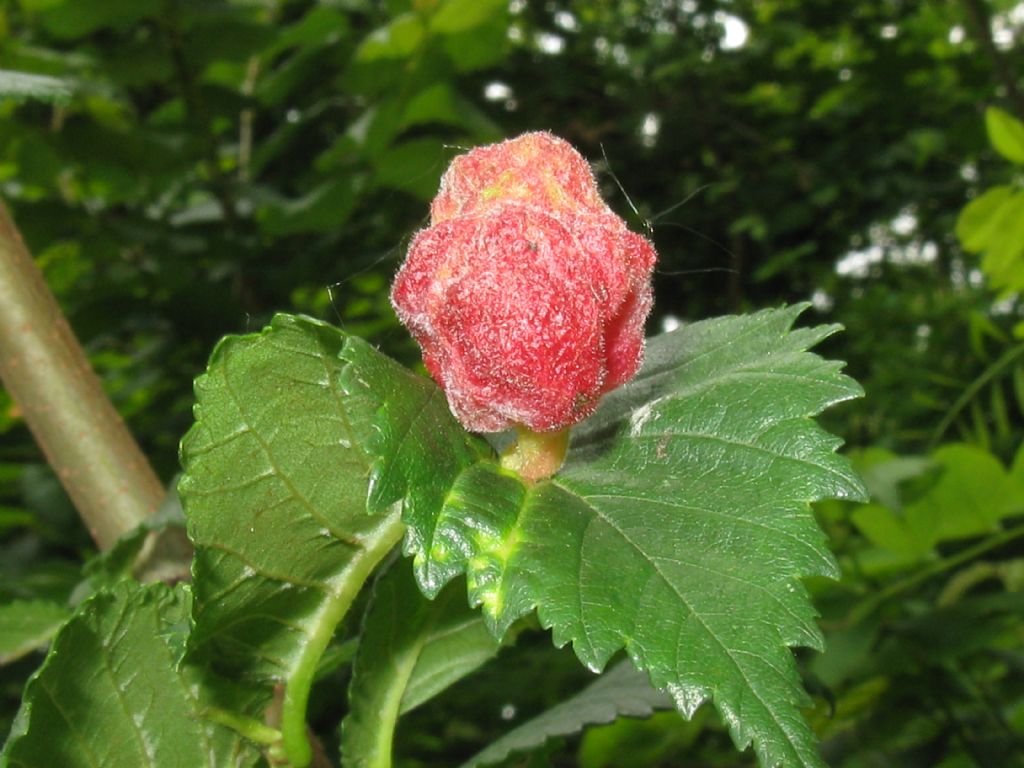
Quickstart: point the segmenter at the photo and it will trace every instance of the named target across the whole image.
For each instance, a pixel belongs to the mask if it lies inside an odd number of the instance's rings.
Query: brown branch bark
[[[121,535],[135,527],[158,508],[164,494],[163,486],[107,396],[4,205],[0,201],[0,379],[24,415],[28,425],[97,544],[105,550]]]

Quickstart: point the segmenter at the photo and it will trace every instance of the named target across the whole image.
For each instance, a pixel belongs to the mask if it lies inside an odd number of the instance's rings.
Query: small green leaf
[[[449,33],[444,36],[441,47],[458,72],[478,71],[496,66],[508,56],[513,47],[508,35],[508,21],[500,16],[495,16],[486,23],[465,30],[461,32]]]
[[[1002,289],[1019,290],[1024,289],[1024,193],[1017,193],[999,209],[995,218],[995,230],[982,259],[981,267],[993,289]]]
[[[974,253],[985,251],[1001,233],[1000,223],[1009,212],[1013,210],[1014,204],[1010,202],[1018,196],[1011,186],[995,186],[969,203],[960,213],[956,225],[956,233],[966,251]]]
[[[871,498],[893,509],[903,509],[903,490],[905,485],[934,468],[934,464],[929,458],[918,456],[900,456],[887,449],[876,447],[870,447],[856,453],[852,458],[854,466],[863,480]]]
[[[12,662],[46,645],[70,615],[70,611],[65,605],[47,601],[16,601],[11,603],[0,605],[0,665]]]
[[[672,700],[668,695],[651,687],[645,676],[638,672],[629,663],[620,663],[579,693],[509,732],[463,764],[460,768],[474,768],[503,762],[510,754],[536,749],[552,738],[576,734],[591,725],[609,723],[620,717],[649,717],[655,710],[672,708]]]
[[[371,512],[378,512],[401,500],[403,504],[402,519],[409,526],[404,549],[416,556],[414,563],[420,585],[432,597],[459,571],[437,571],[438,565],[424,554],[431,549],[437,512],[460,472],[482,458],[493,454],[487,444],[465,432],[452,415],[443,393],[431,380],[418,376],[378,353],[364,341],[351,336],[342,355],[351,366],[347,389],[379,400],[375,432],[367,447],[373,456],[368,503]]]
[[[4,70],[0,70],[0,99],[7,98],[13,98],[18,100],[33,99],[38,101],[64,103],[69,102],[72,92],[72,87],[65,81],[54,77]]]
[[[840,366],[805,351],[838,328],[791,329],[803,306],[695,323],[652,340],[644,368],[634,381],[609,395],[596,415],[574,430],[567,466],[554,479],[529,487],[488,460],[466,468],[432,514],[426,503],[405,521],[411,526],[406,548],[416,555],[419,584],[429,595],[465,568],[472,602],[480,604],[497,635],[535,606],[543,626],[553,628],[556,645],[572,642],[579,659],[596,671],[623,647],[657,687],[666,687],[687,716],[711,697],[741,749],[752,742],[764,766],[821,766],[814,738],[798,709],[807,701],[788,646],[821,647],[822,639],[800,576],[838,574],[811,512],[809,502],[831,497],[863,500],[864,488],[846,460],[833,454],[840,441],[821,430],[811,419],[828,406],[860,395],[860,387],[839,372]]]
[[[401,702],[401,715],[414,710],[481,666],[496,655],[500,645],[487,628],[480,613],[469,608],[461,591],[453,585],[452,591],[460,594],[448,602],[445,616],[426,640],[404,691]],[[515,633],[515,627],[502,640],[506,643],[511,643]]]
[[[404,130],[412,126],[434,123],[450,125],[466,129],[489,140],[495,140],[501,137],[501,129],[470,101],[462,96],[449,83],[437,83],[420,92],[408,101],[397,130]]]
[[[296,47],[301,49],[314,48],[335,44],[348,33],[350,24],[347,16],[339,10],[325,5],[315,5],[297,21],[278,31],[271,45],[266,46],[261,54],[268,60],[291,48]]]
[[[985,113],[986,126],[990,143],[1002,156],[1014,163],[1024,164],[1024,123],[997,107],[989,107]]]
[[[290,761],[297,766],[307,763],[311,754],[305,739],[305,706],[319,659],[366,578],[401,537],[403,530],[396,511],[365,512],[370,459],[363,450],[378,403],[364,393],[347,391],[342,381],[347,364],[338,356],[347,338],[339,330],[309,318],[278,315],[262,333],[224,339],[214,352],[207,372],[196,381],[196,423],[181,444],[185,473],[178,485],[196,552],[193,569],[196,596],[190,645],[193,655],[205,657],[224,672],[287,685],[281,729]]]
[[[104,0],[104,2],[84,4],[63,2],[46,9],[42,14],[42,22],[49,32],[59,38],[70,39],[84,36],[105,28],[127,30],[147,17],[157,16],[161,8],[159,0]]]
[[[390,148],[375,160],[376,181],[381,185],[410,193],[427,202],[437,194],[440,178],[453,153],[439,138],[418,138],[399,143]]]
[[[236,708],[252,710],[259,702],[252,692],[210,678],[188,665],[179,665],[179,651],[188,627],[189,595],[185,586],[173,590],[161,584],[144,587],[132,582],[123,582],[87,600],[58,635],[44,664],[29,683],[21,710],[0,760],[3,768],[204,768],[256,766],[262,756],[231,731],[206,720],[202,714],[215,698],[231,700]]]
[[[921,537],[907,522],[903,517],[881,504],[869,504],[855,510],[852,515],[852,521],[859,531],[875,546],[901,556],[900,563],[890,563],[890,565],[907,564],[920,559],[932,550],[935,541],[930,537]]]
[[[367,36],[356,52],[355,59],[360,62],[371,62],[381,60],[406,59],[418,50],[426,35],[426,31],[418,13],[406,13],[392,19],[387,25],[376,30]]]
[[[172,487],[158,510],[135,529],[121,536],[114,546],[89,560],[83,570],[88,582],[79,585],[77,597],[83,598],[89,593],[111,586],[120,580],[132,578],[145,582],[160,580],[168,584],[189,579],[189,569],[192,552],[185,529],[185,520],[176,488],[177,476],[171,483]]]
[[[349,691],[349,712],[342,725],[342,766],[389,765],[395,725],[399,716],[432,697],[494,656],[500,646],[487,630],[478,612],[470,610],[461,591],[452,587],[444,591],[432,602],[421,595],[406,563],[401,562],[392,566],[375,584],[373,599],[364,622]]]
[[[335,231],[343,225],[355,207],[360,179],[351,175],[340,175],[316,185],[300,198],[277,201],[259,210],[260,227],[269,235],[280,236],[298,233]]]
[[[503,0],[443,0],[430,19],[430,27],[433,31],[445,34],[450,34],[464,32],[481,25],[495,17],[507,13],[508,3]]]
[[[929,546],[939,542],[981,535],[996,530],[1000,521],[1012,514],[1024,511],[1024,493],[997,458],[990,453],[975,446],[964,444],[954,444],[941,447],[931,457],[943,470],[936,483],[914,503],[907,505],[905,515],[909,526],[918,539],[929,542]]]

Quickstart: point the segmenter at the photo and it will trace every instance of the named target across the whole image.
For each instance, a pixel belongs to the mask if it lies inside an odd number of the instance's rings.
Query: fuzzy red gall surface
[[[593,413],[601,396],[632,378],[643,360],[643,325],[652,303],[651,275],[657,255],[648,240],[630,231],[601,199],[589,165],[568,143],[548,133],[530,133],[498,144],[477,148],[455,159],[442,179],[440,190],[431,207],[431,226],[417,233],[392,288],[392,300],[399,317],[420,344],[428,370],[445,391],[454,415],[470,431],[493,433],[519,424],[537,432],[565,429]]]

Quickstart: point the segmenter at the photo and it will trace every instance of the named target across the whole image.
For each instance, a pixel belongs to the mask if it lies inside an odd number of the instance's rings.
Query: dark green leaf
[[[338,357],[346,338],[339,330],[310,319],[279,314],[262,333],[222,340],[214,352],[207,372],[196,381],[197,422],[181,444],[185,472],[179,486],[196,549],[194,629],[189,643],[194,653],[212,659],[218,667],[267,681],[284,681],[288,687],[281,731],[293,744],[289,757],[298,764],[304,759],[304,704],[319,659],[364,580],[403,534],[396,512],[366,513],[366,498],[370,462],[363,449],[377,404],[363,393],[348,393],[341,381],[346,364]]]
[[[203,712],[214,703],[213,691],[230,697],[236,707],[252,707],[252,695],[223,684],[216,684],[189,665],[179,666],[179,650],[188,626],[189,597],[186,587],[173,590],[161,584],[145,587],[132,582],[124,582],[89,599],[58,635],[44,665],[29,684],[21,711],[0,761],[5,768],[125,768],[218,768],[260,765],[262,757],[234,733],[207,720]]]
[[[495,17],[507,12],[508,3],[503,0],[443,0],[430,19],[430,26],[433,31],[445,34],[464,32],[487,22]]]
[[[441,176],[454,152],[437,139],[414,139],[394,145],[376,161],[376,180],[384,186],[408,192],[427,202],[437,193]]]
[[[466,129],[489,140],[495,140],[501,136],[501,129],[469,101],[448,84],[437,84],[417,94],[406,105],[399,127],[403,130],[411,126],[433,123],[447,124]]]
[[[124,29],[146,17],[157,13],[160,7],[159,0],[104,0],[104,2],[92,3],[65,2],[45,3],[41,9],[42,21],[51,34],[59,38],[76,38],[104,28]]]
[[[576,734],[591,725],[608,723],[619,717],[649,717],[655,710],[670,708],[673,702],[668,695],[651,687],[646,677],[627,663],[620,663],[579,693],[511,731],[463,764],[460,768],[471,768],[498,763],[506,759],[511,753],[533,750],[553,738]]]
[[[821,648],[822,640],[800,576],[838,574],[808,503],[828,497],[863,499],[863,487],[845,460],[833,454],[840,441],[819,429],[811,418],[830,405],[860,395],[857,384],[839,373],[840,365],[807,353],[807,348],[833,333],[837,328],[790,329],[802,306],[697,323],[651,341],[646,365],[633,382],[608,396],[599,412],[575,431],[567,465],[554,479],[529,488],[493,463],[480,462],[460,474],[433,519],[407,518],[422,587],[429,593],[465,568],[472,602],[480,604],[497,634],[534,607],[559,644],[571,642],[579,658],[598,670],[623,646],[637,666],[648,671],[655,685],[669,689],[684,715],[711,697],[740,747],[753,743],[764,765],[820,766],[813,735],[798,710],[806,701],[788,646]]]
[[[437,512],[460,472],[491,452],[487,444],[465,432],[452,415],[442,391],[430,380],[414,374],[378,353],[364,341],[352,336],[346,345],[343,356],[352,365],[351,372],[359,377],[346,383],[349,390],[380,399],[375,432],[367,448],[374,456],[368,504],[371,512],[380,512],[401,499],[403,503],[402,519],[410,526],[404,548],[415,556],[414,563],[420,585],[428,595],[434,596],[456,572],[440,575],[426,553],[432,546],[432,529]]]
[[[46,645],[71,613],[65,605],[46,601],[16,601],[11,603],[0,605],[0,665],[6,664]]]

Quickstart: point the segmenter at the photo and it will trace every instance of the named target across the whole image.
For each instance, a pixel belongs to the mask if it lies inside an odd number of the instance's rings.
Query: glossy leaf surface
[[[339,330],[309,319],[280,315],[262,333],[225,339],[213,354],[207,373],[196,380],[197,422],[183,442],[184,475],[179,486],[196,549],[194,629],[189,642],[194,655],[209,658],[224,671],[288,685],[282,727],[286,739],[304,740],[304,705],[317,662],[368,574],[402,536],[396,513],[366,514],[369,461],[363,449],[377,404],[362,394],[349,394],[341,381],[346,364],[338,357],[346,338]],[[310,755],[295,745],[289,758],[300,765]]]
[[[145,587],[125,581],[87,601],[57,637],[43,667],[31,681],[12,735],[0,760],[4,768],[120,768],[131,765],[140,768],[237,768],[264,764],[259,753],[231,731],[209,721],[203,714],[218,696],[226,696],[236,708],[253,701],[251,694],[227,683],[216,683],[191,666],[178,664],[188,627],[189,595],[184,586],[173,590],[161,584]]]
[[[791,329],[801,306],[697,323],[651,341],[646,366],[632,383],[610,395],[597,414],[575,431],[567,465],[554,479],[527,488],[517,477],[486,460],[468,468],[456,480],[433,519],[407,518],[422,543],[420,581],[429,594],[460,570],[467,570],[471,602],[481,605],[496,635],[534,607],[559,644],[571,642],[580,660],[597,671],[622,647],[657,686],[669,689],[682,713],[691,715],[704,700],[713,700],[741,748],[753,742],[763,765],[821,766],[812,734],[798,710],[806,702],[789,646],[822,647],[815,613],[798,578],[809,575],[836,576],[837,570],[808,504],[823,497],[863,498],[863,488],[846,461],[833,453],[840,443],[811,420],[827,406],[860,395],[859,386],[839,373],[840,366],[805,351],[837,328]]]

